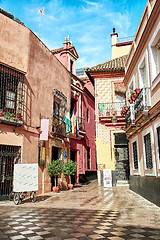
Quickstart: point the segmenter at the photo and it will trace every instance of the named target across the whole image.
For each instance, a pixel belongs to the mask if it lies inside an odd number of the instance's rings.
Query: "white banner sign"
[[[15,164],[14,167],[14,178],[13,191],[16,192],[34,191],[37,191],[38,189],[38,164]]]
[[[48,141],[48,137],[49,125],[49,119],[41,119],[41,129],[40,140],[44,141]]]
[[[112,174],[111,169],[104,169],[103,172],[103,179],[104,187],[112,187]]]

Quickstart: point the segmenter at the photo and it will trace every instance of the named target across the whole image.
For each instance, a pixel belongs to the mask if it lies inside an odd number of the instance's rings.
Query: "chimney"
[[[111,44],[112,50],[112,59],[116,58],[114,56],[114,52],[116,47],[118,35],[116,32],[115,28],[113,28],[113,33],[111,34],[112,42],[112,46]]]

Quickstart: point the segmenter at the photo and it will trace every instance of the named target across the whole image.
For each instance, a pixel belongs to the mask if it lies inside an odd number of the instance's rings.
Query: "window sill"
[[[152,89],[151,87],[152,91],[158,84],[159,82],[160,84],[160,73],[159,73],[152,82]]]
[[[155,171],[154,169],[146,169],[144,170],[145,176],[156,176]]]
[[[140,174],[139,170],[137,170],[133,169],[133,175],[140,175]]]
[[[11,119],[7,119],[3,117],[0,117],[0,123],[2,123],[10,125],[22,126],[23,125],[23,121],[15,120]]]

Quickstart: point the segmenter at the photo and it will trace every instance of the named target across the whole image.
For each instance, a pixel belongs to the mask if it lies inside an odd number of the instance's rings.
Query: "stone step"
[[[129,181],[127,180],[118,180],[116,184],[116,186],[129,186]]]

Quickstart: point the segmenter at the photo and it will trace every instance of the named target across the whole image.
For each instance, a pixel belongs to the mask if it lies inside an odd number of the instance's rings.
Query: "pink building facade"
[[[52,53],[31,30],[3,14],[0,14],[0,22],[1,28],[0,43],[0,160],[0,170],[0,197],[5,197],[9,194],[13,187],[13,173],[14,165],[18,163],[38,163],[38,193],[43,193],[51,191],[52,181],[48,173],[48,165],[53,159],[58,158],[62,160],[69,158],[69,140],[65,133],[65,127],[62,122],[66,110],[70,105],[70,75],[67,69],[57,59]],[[43,119],[47,119],[48,123],[47,140],[41,139],[41,123]],[[59,126],[53,126],[53,117],[57,118]]]
[[[70,136],[70,157],[72,160],[77,162],[77,171],[76,176],[72,178],[72,182],[81,183],[88,181],[96,178],[96,157],[95,134],[95,100],[93,95],[93,91],[89,91],[93,89],[93,86],[88,90],[88,85],[92,84],[89,79],[89,83],[83,81],[75,75],[76,73],[76,61],[79,57],[74,46],[70,42],[69,36],[68,38],[65,38],[65,42],[63,47],[52,51],[55,56],[61,61],[70,72],[71,90],[71,97],[70,114],[71,120],[73,115],[75,116],[77,115],[79,131],[78,137],[73,131],[73,127]]]

